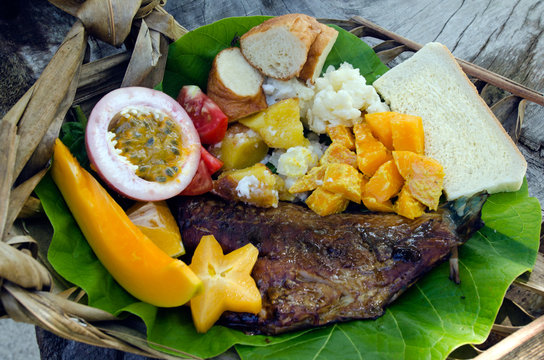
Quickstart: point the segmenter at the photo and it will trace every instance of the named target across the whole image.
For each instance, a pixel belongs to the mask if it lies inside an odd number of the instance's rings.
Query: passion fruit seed
[[[113,134],[111,142],[117,152],[135,166],[135,174],[146,181],[166,182],[174,178],[179,172],[177,165],[181,157],[180,144],[182,143],[179,127],[166,115],[159,111],[143,106],[126,108],[115,115],[108,130]]]

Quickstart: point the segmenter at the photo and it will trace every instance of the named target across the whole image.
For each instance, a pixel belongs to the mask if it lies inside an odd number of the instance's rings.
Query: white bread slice
[[[302,69],[298,77],[307,83],[313,84],[316,78],[320,76],[322,69],[327,57],[331,50],[338,36],[338,31],[331,27],[320,23],[315,20],[317,26],[321,29],[320,33],[312,44],[308,53],[307,60]]]
[[[228,118],[230,122],[246,116],[264,109],[267,107],[266,99],[262,88],[263,78],[261,74],[246,61],[239,48],[234,47],[225,49],[218,53],[214,60],[208,79],[207,90],[207,94],[223,111]]]
[[[312,44],[321,30],[316,25],[316,21],[304,14],[288,14],[272,18],[251,29],[240,38],[240,47],[243,54],[249,62],[262,73],[267,76],[282,80],[288,80],[298,75],[306,61],[308,52]]]
[[[525,159],[502,126],[477,92],[450,52],[444,45],[437,43],[429,43],[407,60],[392,69],[375,81],[373,85],[394,111],[421,116],[423,121],[425,137],[425,154],[439,161],[445,169],[444,188],[448,201],[464,196],[469,196],[484,190],[490,193],[519,190],[527,168]]]

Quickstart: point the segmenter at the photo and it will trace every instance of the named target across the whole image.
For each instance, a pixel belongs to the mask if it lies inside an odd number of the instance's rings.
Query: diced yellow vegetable
[[[376,198],[368,196],[363,196],[362,200],[364,205],[370,210],[372,211],[385,212],[394,212],[394,207],[390,199],[383,202],[379,202]]]
[[[222,173],[214,183],[214,191],[224,198],[231,200],[240,201],[260,207],[277,207],[279,198],[276,182],[278,177],[273,174],[264,164],[258,163],[251,167],[237,170],[230,170]]]
[[[286,187],[285,181],[278,175],[274,174],[276,181],[275,188],[278,192],[278,197],[280,201],[289,201],[291,202],[295,200],[296,196],[292,193],[290,193]]]
[[[327,166],[319,166],[311,169],[308,173],[297,180],[289,189],[289,193],[297,193],[314,190],[319,186],[323,184],[323,180]]]
[[[368,177],[372,177],[378,168],[384,163],[392,158],[388,149],[372,135],[370,128],[367,123],[355,124],[353,128],[355,139],[357,158],[357,164],[360,171]]]
[[[353,134],[351,128],[341,125],[335,126],[329,126],[326,130],[333,143],[334,142],[338,143],[344,146],[350,150],[355,150],[355,143]]]
[[[394,112],[381,112],[377,113],[365,114],[365,121],[369,126],[373,135],[381,142],[390,150],[393,150],[393,144],[391,126],[390,121],[398,114]]]
[[[403,186],[403,187],[394,205],[395,212],[400,215],[412,219],[416,218],[424,214],[425,209],[425,205],[420,202],[412,196],[407,186]]]
[[[287,149],[294,146],[306,146],[310,142],[304,137],[303,130],[303,126],[300,120],[300,111],[298,98],[289,98],[272,105],[261,112],[239,120],[240,123],[252,129],[260,134],[266,144],[270,147]]]
[[[347,164],[333,163],[335,164],[329,164],[326,169],[323,181],[323,189],[333,193],[340,194],[345,198],[350,200],[356,203],[360,203],[361,199],[361,184],[363,176],[357,169]]]
[[[230,125],[222,141],[214,146],[210,147],[210,152],[222,161],[224,170],[239,169],[245,168],[251,166],[260,161],[266,156],[269,148],[258,133],[247,127],[241,124],[236,123]]]
[[[422,117],[404,114],[396,114],[396,116],[392,118],[390,123],[391,127],[393,146],[396,151],[411,151],[423,155],[425,147],[424,144],[424,133],[422,119]]]
[[[306,203],[308,207],[320,216],[324,216],[337,213],[340,213],[344,211],[349,203],[349,200],[344,198],[342,195],[333,193],[323,189],[324,188],[320,186],[314,190],[310,196],[306,199]]]
[[[398,171],[394,161],[390,160],[381,165],[375,173],[370,179],[365,188],[365,196],[376,198],[377,201],[382,203],[390,199],[398,193],[404,184],[404,179]]]
[[[436,210],[438,206],[439,200],[442,192],[444,173],[442,165],[433,159],[410,151],[393,151],[393,156],[399,172],[404,178],[407,186],[414,198],[415,198],[432,210]]]
[[[344,163],[352,166],[356,168],[357,166],[357,155],[346,147],[338,143],[333,142],[326,150],[319,161],[321,165],[324,165],[334,163]]]

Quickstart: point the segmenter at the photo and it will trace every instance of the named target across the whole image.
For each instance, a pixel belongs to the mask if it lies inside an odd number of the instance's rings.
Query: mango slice
[[[104,188],[86,171],[78,163],[63,143],[57,139],[54,146],[53,162],[51,174],[86,239],[100,261],[120,285],[139,300],[161,307],[176,307],[185,304],[202,289],[202,282],[186,264],[179,260],[170,257],[156,245],[133,224],[120,206],[115,202]]]

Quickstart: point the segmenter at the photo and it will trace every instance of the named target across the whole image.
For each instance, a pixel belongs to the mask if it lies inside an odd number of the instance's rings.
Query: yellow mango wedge
[[[186,264],[179,260],[171,258],[148,238],[133,224],[120,206],[115,202],[104,188],[86,171],[81,167],[63,143],[57,139],[54,146],[53,164],[51,170],[52,176],[89,244],[98,258],[118,283],[126,290],[140,300],[159,307],[175,307],[185,304],[203,288],[202,282]]]

